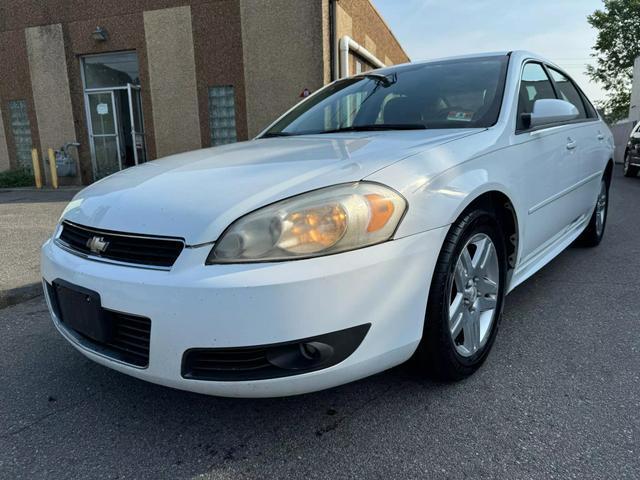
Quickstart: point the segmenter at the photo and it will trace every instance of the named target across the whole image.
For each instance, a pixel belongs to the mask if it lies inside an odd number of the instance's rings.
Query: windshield
[[[451,60],[384,69],[337,81],[295,108],[266,132],[264,137],[329,133],[343,131],[417,129],[480,128],[494,125],[498,118],[505,81],[508,59],[507,55]]]

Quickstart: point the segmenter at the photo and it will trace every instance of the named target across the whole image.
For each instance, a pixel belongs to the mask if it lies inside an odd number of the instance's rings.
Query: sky
[[[601,100],[605,94],[598,85],[590,81],[585,73],[587,63],[593,63],[591,47],[595,44],[596,32],[587,22],[587,15],[602,7],[602,0],[372,0],[412,60],[418,60],[470,53],[524,49],[540,54],[562,67],[582,88],[593,101]]]

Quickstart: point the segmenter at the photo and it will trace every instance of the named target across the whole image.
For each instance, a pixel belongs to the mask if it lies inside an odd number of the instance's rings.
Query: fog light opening
[[[288,345],[272,349],[267,355],[267,360],[273,365],[279,368],[290,370],[298,370],[314,368],[328,361],[333,356],[334,350],[332,346],[321,342],[302,342]]]

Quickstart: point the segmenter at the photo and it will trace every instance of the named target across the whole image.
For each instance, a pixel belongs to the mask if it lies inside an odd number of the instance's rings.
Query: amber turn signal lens
[[[377,194],[370,194],[365,196],[370,205],[370,210],[371,214],[369,223],[367,229],[368,232],[374,232],[383,228],[392,216],[395,208],[392,201]]]
[[[406,200],[398,193],[386,186],[371,182],[362,181],[322,188],[288,198],[263,207],[236,220],[216,242],[207,259],[207,264],[289,260],[316,257],[349,251],[381,243],[392,238],[407,208]]]

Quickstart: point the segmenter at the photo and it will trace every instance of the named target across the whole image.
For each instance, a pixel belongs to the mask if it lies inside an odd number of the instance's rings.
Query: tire
[[[609,184],[606,178],[601,179],[601,186],[591,218],[587,226],[577,240],[577,245],[585,247],[594,247],[599,245],[603,239],[608,215],[609,197]]]
[[[630,162],[630,156],[629,152],[626,152],[625,155],[623,167],[623,172],[625,177],[636,177],[640,168],[636,166],[631,165]]]
[[[474,210],[465,214],[453,224],[445,240],[436,265],[429,293],[423,337],[415,356],[415,364],[420,371],[440,380],[449,381],[460,380],[474,373],[486,359],[495,339],[501,315],[506,281],[506,252],[503,234],[493,213],[485,210]],[[485,262],[485,271],[475,270],[473,275],[464,275],[466,265],[473,266],[477,259],[476,255],[484,251],[480,242],[487,239],[491,242],[495,256],[495,264],[493,259]],[[450,309],[457,313],[450,322]],[[493,310],[482,310],[493,304]],[[458,285],[468,287],[461,292]],[[476,305],[476,311],[469,310]]]

